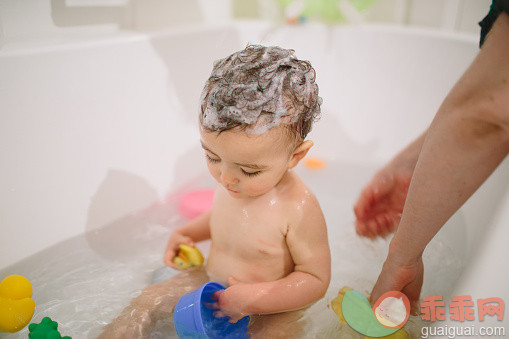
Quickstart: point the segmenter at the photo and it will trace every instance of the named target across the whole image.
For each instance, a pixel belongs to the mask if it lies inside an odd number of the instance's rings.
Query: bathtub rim
[[[313,22],[296,25],[290,25],[282,23],[274,23],[258,20],[242,20],[238,19],[227,23],[205,23],[191,24],[151,31],[122,30],[110,31],[94,35],[72,34],[43,41],[34,44],[35,39],[25,41],[4,43],[0,48],[0,59],[40,53],[48,53],[58,51],[63,51],[101,45],[117,44],[142,41],[183,34],[195,33],[210,30],[232,29],[239,30],[257,30],[263,41],[268,33],[281,29],[322,28],[329,32],[341,31],[348,32],[370,32],[439,39],[470,43],[479,43],[479,35],[427,27],[417,27],[394,24],[368,24],[356,25],[352,24],[338,25],[329,25]]]

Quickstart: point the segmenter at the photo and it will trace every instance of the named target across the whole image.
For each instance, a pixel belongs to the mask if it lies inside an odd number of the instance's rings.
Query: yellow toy
[[[11,275],[8,276],[0,282],[0,332],[5,332],[14,333],[24,328],[29,323],[33,316],[35,308],[35,302],[31,299],[32,295],[32,286],[28,279],[20,275]]]
[[[193,266],[200,266],[204,263],[204,258],[201,252],[197,248],[184,244],[179,244],[179,250],[177,256],[172,261],[181,269],[186,269]]]

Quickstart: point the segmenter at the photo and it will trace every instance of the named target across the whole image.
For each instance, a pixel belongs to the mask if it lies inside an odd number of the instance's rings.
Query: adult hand
[[[364,187],[354,207],[354,211],[356,216],[356,230],[359,235],[370,237],[384,236],[391,232],[395,231],[399,224],[409,187],[427,132],[427,130],[395,156],[391,161],[375,174],[371,181]]]
[[[420,256],[414,260],[399,260],[396,256],[389,254],[389,255],[383,266],[382,270],[375,284],[370,297],[371,304],[374,304],[385,292],[394,291],[400,291],[406,295],[409,299],[411,307],[411,313],[416,316],[419,312],[419,301],[423,280],[423,266],[422,257]]]
[[[356,230],[359,235],[369,237],[384,236],[396,230],[400,220],[409,186],[413,173],[414,166],[404,166],[400,167],[390,164],[377,173],[362,191],[354,207],[354,211],[356,216]]]

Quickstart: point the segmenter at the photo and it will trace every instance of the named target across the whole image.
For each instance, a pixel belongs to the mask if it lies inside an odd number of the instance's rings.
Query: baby
[[[299,177],[292,170],[313,146],[312,141],[305,139],[320,111],[321,99],[318,94],[314,70],[308,62],[296,59],[293,51],[276,47],[248,46],[247,48],[215,63],[212,73],[205,85],[201,98],[200,135],[209,171],[217,182],[212,209],[174,231],[169,240],[164,259],[167,266],[172,266],[180,244],[184,243],[193,246],[196,242],[211,238],[212,242],[206,268],[189,269],[164,282],[148,286],[114,322],[106,327],[102,336],[106,338],[148,337],[155,322],[160,319],[168,319],[180,296],[212,279],[228,286],[225,291],[215,292],[215,316],[229,316],[232,323],[247,315],[253,315],[249,330],[252,337],[298,336],[300,313],[295,311],[310,305],[325,295],[330,279],[330,254],[324,217],[316,198]]]

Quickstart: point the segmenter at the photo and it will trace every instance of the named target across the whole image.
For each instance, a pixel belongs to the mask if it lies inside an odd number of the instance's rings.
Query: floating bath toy
[[[390,291],[383,294],[374,305],[373,308],[374,313],[378,321],[384,326],[388,328],[400,328],[407,322],[410,312],[410,303],[407,296],[398,291]]]
[[[349,287],[345,286],[346,287],[341,288],[338,293],[338,296],[331,301],[331,306],[334,312],[339,316],[340,320],[340,322],[347,324],[347,323],[344,318],[342,311],[342,303],[345,293],[349,290],[353,290]]]
[[[316,158],[307,158],[303,160],[306,167],[313,170],[317,170],[322,169],[326,166],[326,162],[323,160]]]
[[[201,252],[197,248],[184,244],[179,244],[179,250],[176,257],[172,261],[177,265],[179,269],[186,269],[190,267],[200,266],[204,263],[204,258]]]
[[[235,323],[228,323],[228,317],[216,318],[213,314],[215,310],[204,305],[216,302],[211,295],[217,291],[225,289],[224,286],[216,282],[208,282],[196,290],[188,293],[181,297],[176,305],[173,318],[176,331],[180,338],[209,338],[213,339],[234,338],[240,338],[238,339],[248,338],[247,334],[250,317],[246,316]]]
[[[401,328],[397,327],[389,328],[385,326],[379,321],[367,298],[359,292],[355,291],[348,287],[343,287],[339,292],[337,297],[331,301],[331,306],[333,310],[339,317],[340,321],[348,325],[358,332],[364,335],[366,339],[383,337],[390,339],[404,339],[409,338],[408,332]],[[385,293],[375,304],[375,309],[379,307],[387,298]],[[406,322],[408,316],[403,320]]]
[[[213,197],[214,195],[214,190],[206,189],[208,190],[199,190],[190,192],[184,195],[181,200],[179,206],[179,213],[184,217],[190,220],[195,218],[200,215],[212,208]]]
[[[35,308],[35,302],[31,299],[32,295],[32,286],[28,279],[20,275],[9,275],[0,282],[0,332],[5,332],[14,333],[24,328],[29,323],[33,316]]]
[[[53,321],[49,317],[45,317],[39,324],[33,323],[29,325],[29,339],[71,339],[70,335],[62,337],[58,330],[57,331],[58,326],[57,322]]]

